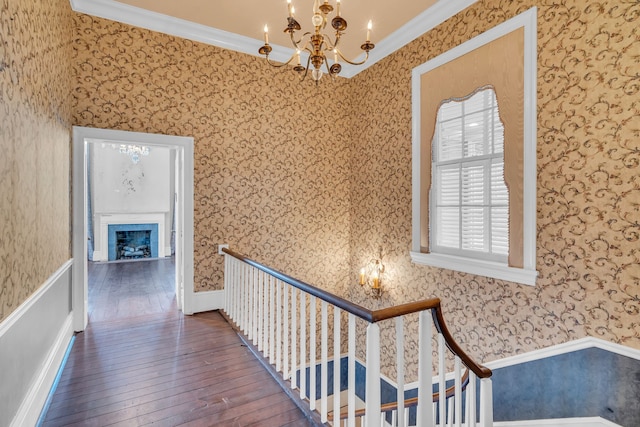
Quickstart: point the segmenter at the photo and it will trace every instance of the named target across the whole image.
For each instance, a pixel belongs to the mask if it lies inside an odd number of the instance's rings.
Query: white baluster
[[[297,367],[297,327],[298,329],[297,320],[297,294],[298,292],[296,288],[292,288],[291,305],[291,364],[292,368],[291,377],[291,387],[294,389],[298,387],[299,382],[296,375]]]
[[[264,275],[260,273],[258,275],[258,286],[257,309],[257,346],[259,351],[263,351],[264,347],[264,326],[265,322],[264,301],[264,297],[265,293],[264,290],[265,286],[264,279]]]
[[[469,383],[467,387],[467,400],[466,400],[468,408],[467,425],[473,427],[475,427],[477,418],[476,417],[477,413],[476,408],[476,376],[474,373],[470,373],[469,378]]]
[[[404,334],[403,317],[395,317],[396,333],[396,347],[397,359],[396,363],[397,367],[397,396],[398,408],[396,412],[397,420],[392,422],[392,425],[396,426],[400,426],[404,425],[404,407],[405,403],[404,396],[404,378],[405,374],[404,367],[405,367],[404,360]]]
[[[328,306],[327,302],[323,301],[321,303],[321,382],[320,386],[321,390],[321,403],[320,408],[321,420],[324,424],[327,422],[328,406],[328,333]]]
[[[264,290],[264,299],[262,302],[262,318],[264,319],[263,323],[262,334],[262,353],[265,359],[269,357],[269,329],[271,328],[269,320],[271,317],[269,310],[269,303],[271,292],[271,276],[263,273],[262,278],[262,287]]]
[[[461,375],[462,377],[461,368],[461,361],[459,357],[455,355],[455,360],[454,369],[455,377],[454,381],[455,393],[453,398],[455,406],[455,427],[461,427],[462,423],[461,421],[462,415],[462,390]]]
[[[234,276],[233,295],[232,302],[233,306],[232,313],[232,319],[237,323],[238,304],[239,298],[239,286],[240,282],[239,271],[239,262],[234,260]]]
[[[380,427],[380,405],[381,401],[380,390],[380,335],[379,326],[375,323],[370,323],[367,328],[367,335],[366,339],[367,343],[366,362],[367,367],[366,370],[366,410],[368,421],[367,427]]]
[[[493,414],[492,391],[492,383],[491,378],[484,378],[480,380],[480,425],[483,427],[493,427]]]
[[[306,329],[306,293],[301,292],[300,303],[300,371],[300,395],[302,399],[306,399],[306,350],[307,346]]]
[[[253,341],[254,335],[255,303],[254,293],[255,291],[255,284],[256,276],[259,270],[252,268],[250,272],[249,280],[248,282],[249,286],[248,293],[248,313],[247,338],[251,341]]]
[[[352,313],[348,315],[349,320],[348,329],[348,427],[356,427],[355,416],[356,397],[355,393],[355,377],[356,363],[355,359],[356,343],[356,336],[355,338],[356,330],[355,317]]]
[[[245,331],[244,330],[246,311],[246,278],[248,270],[248,265],[244,264],[242,269],[240,299],[240,306],[239,323],[238,325],[241,331]]]
[[[446,425],[450,427],[453,427],[453,413],[454,407],[453,403],[450,399],[446,399],[447,411],[447,420]],[[454,395],[451,399],[452,399],[456,398],[455,397]]]
[[[284,298],[283,303],[283,347],[282,354],[283,352],[283,377],[285,380],[289,378],[290,367],[289,364],[289,336],[290,332],[289,325],[289,315],[290,311],[289,300],[289,295],[290,285],[282,283],[284,287],[283,292],[284,292],[283,297]]]
[[[418,395],[417,418],[417,425],[423,427],[430,425],[433,421],[434,415],[433,411],[431,374],[432,370],[432,321],[430,311],[425,310],[419,313],[419,345],[418,378]]]
[[[276,324],[276,356],[275,361],[276,371],[281,372],[282,370],[282,304],[282,289],[282,284],[280,280],[275,280],[276,288],[276,309],[277,313]]]
[[[445,342],[444,338],[442,334],[438,334],[438,353],[439,359],[438,363],[439,375],[439,412],[440,424],[444,427],[446,424],[446,363],[445,358],[447,349],[445,346]]]
[[[334,338],[333,343],[334,347],[333,364],[333,406],[334,420],[339,419],[341,410],[340,403],[340,382],[341,378],[340,374],[341,372],[340,368],[341,362],[340,358],[341,352],[341,310],[337,307],[334,306],[334,320],[333,324],[334,330]]]
[[[270,286],[269,297],[270,298],[269,305],[269,355],[268,355],[270,363],[273,363],[275,358],[275,326],[276,320],[275,295],[276,279],[270,276],[269,279]]]
[[[253,303],[253,321],[252,319],[254,335],[253,343],[257,346],[259,343],[259,327],[260,323],[259,316],[259,294],[260,284],[259,280],[260,272],[259,269],[254,276],[254,280]]]
[[[317,323],[316,302],[317,298],[311,295],[310,300],[309,324],[310,328],[310,352],[309,350],[310,361],[309,365],[310,371],[310,383],[309,387],[310,393],[310,408],[312,411],[316,409],[316,402],[317,396],[316,392],[317,388],[316,362],[317,342]]]

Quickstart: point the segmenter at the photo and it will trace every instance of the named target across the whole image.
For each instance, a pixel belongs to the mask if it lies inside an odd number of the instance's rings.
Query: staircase
[[[225,314],[286,387],[299,398],[323,425],[380,427],[387,426],[493,426],[491,370],[478,364],[459,347],[446,327],[439,298],[424,300],[373,311],[279,272],[227,248],[222,248],[225,258]],[[406,331],[417,316],[418,337],[407,337],[417,344],[417,385],[410,390],[405,387],[405,362],[414,352],[407,357]],[[397,379],[394,396],[380,390],[386,379],[381,373],[381,354],[395,354],[393,370]],[[381,348],[381,328],[392,333],[394,343]],[[357,349],[358,330],[366,334],[366,349]],[[346,406],[341,403],[340,393],[346,394]],[[356,408],[357,400],[364,401],[364,408]],[[364,363],[357,359],[357,350],[364,358]],[[357,371],[364,372],[358,379]]]

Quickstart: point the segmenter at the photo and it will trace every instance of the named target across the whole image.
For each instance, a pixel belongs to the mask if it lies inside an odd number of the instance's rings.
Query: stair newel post
[[[349,320],[348,327],[348,419],[347,417],[348,427],[355,427],[355,407],[356,403],[355,386],[355,369],[356,365],[355,362],[356,340],[356,329],[355,316],[351,312],[348,316]]]
[[[224,277],[223,281],[224,297],[224,310],[226,313],[230,313],[229,295],[230,289],[230,284],[229,286],[230,278],[230,257],[224,253]]]
[[[397,415],[397,423],[393,423],[393,425],[401,426],[405,426],[404,409],[404,372],[405,368],[404,359],[404,317],[395,317],[396,335],[396,353],[397,359],[396,363],[397,367],[397,400],[398,404]]]
[[[310,371],[309,394],[310,407],[312,411],[316,409],[317,389],[317,376],[316,372],[317,356],[317,298],[314,296],[310,296],[310,308],[309,317],[310,337],[309,341],[310,346],[309,355],[310,360],[309,367]]]
[[[418,395],[417,418],[417,425],[422,426],[427,426],[432,425],[433,421],[432,386],[431,380],[432,376],[432,319],[429,311],[425,310],[419,313],[419,349],[418,372]]]
[[[340,358],[341,352],[341,310],[335,306],[333,307],[334,313],[334,322],[333,320],[334,333],[333,346],[334,344],[333,383],[333,405],[334,421],[341,410],[340,393],[340,372],[341,372],[340,368],[341,362]]]
[[[381,407],[380,384],[380,330],[377,323],[370,323],[367,328],[366,343],[367,341],[366,358],[366,392],[365,397],[366,401],[367,427],[381,427]]]
[[[480,425],[483,427],[493,427],[493,413],[492,390],[492,382],[491,378],[484,378],[480,380]]]
[[[321,397],[320,413],[322,422],[326,423],[328,419],[328,305],[326,301],[322,301],[321,304],[321,375],[320,379]]]

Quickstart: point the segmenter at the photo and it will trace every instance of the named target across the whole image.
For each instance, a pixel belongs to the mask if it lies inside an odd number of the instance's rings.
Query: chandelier
[[[335,31],[335,37],[332,41],[330,36],[324,33],[328,20],[328,16],[335,8],[326,0],[321,5],[319,0],[314,1],[313,15],[311,21],[314,28],[314,32],[304,32],[300,38],[296,40],[296,31],[301,31],[301,27],[294,16],[295,11],[290,0],[287,0],[289,15],[287,19],[288,25],[283,31],[289,35],[295,51],[286,63],[278,64],[271,61],[268,57],[273,48],[269,45],[268,30],[267,24],[264,28],[264,38],[265,44],[259,48],[259,54],[265,55],[265,59],[270,65],[278,68],[289,65],[295,60],[296,64],[293,68],[300,76],[303,81],[311,68],[311,77],[317,84],[323,74],[322,67],[324,65],[328,74],[333,77],[339,74],[342,68],[339,62],[343,61],[352,65],[363,65],[368,59],[369,53],[375,46],[370,40],[372,24],[369,20],[366,40],[360,47],[365,53],[365,58],[359,62],[353,62],[345,58],[339,48],[340,40],[347,27],[347,22],[340,14],[340,0],[336,0],[336,14],[331,20],[331,26]],[[301,65],[301,55],[303,51],[307,51],[309,55],[306,61],[306,66]],[[328,55],[333,57],[333,64],[329,66]]]

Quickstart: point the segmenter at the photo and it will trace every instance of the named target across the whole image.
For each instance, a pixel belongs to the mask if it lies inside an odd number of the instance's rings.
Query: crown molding
[[[258,48],[263,45],[263,41],[210,27],[196,23],[110,0],[69,0],[73,11],[119,22],[126,24],[231,50],[259,57]],[[354,66],[344,63],[340,76],[349,78],[353,77],[451,17],[473,4],[479,0],[459,0],[453,1],[441,0],[414,18],[402,27],[378,43],[374,50],[370,52],[369,60],[361,66]],[[293,49],[278,45],[272,45],[271,59],[278,62],[285,62],[295,53]],[[364,53],[358,59],[364,58]]]

